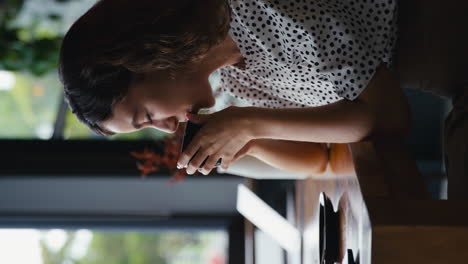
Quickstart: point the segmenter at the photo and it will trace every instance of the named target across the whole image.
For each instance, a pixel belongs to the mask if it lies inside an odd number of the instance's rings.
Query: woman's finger
[[[213,153],[214,151],[212,146],[207,147],[209,148],[200,148],[198,152],[196,152],[196,153],[190,161],[186,170],[188,174],[192,174],[196,172],[199,168],[205,159]]]
[[[206,115],[201,115],[189,113],[187,113],[186,116],[190,122],[192,122],[198,124],[202,124],[206,122],[207,122],[208,118],[209,120],[211,115],[205,114]]]
[[[215,153],[215,154],[209,156],[205,163],[201,169],[198,170],[205,175],[209,174],[214,167],[215,169],[217,161],[221,158],[219,154]]]
[[[226,171],[229,167],[230,163],[227,163],[229,162],[223,160],[219,167],[221,170],[222,171]]]
[[[177,163],[177,167],[179,168],[183,168],[188,166],[189,161],[191,161],[195,154],[200,150],[201,146],[205,146],[206,147],[203,137],[199,133],[195,135],[195,136],[185,149],[180,155]]]

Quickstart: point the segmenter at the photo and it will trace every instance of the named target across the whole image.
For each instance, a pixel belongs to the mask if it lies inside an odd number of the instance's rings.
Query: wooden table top
[[[454,238],[468,246],[468,226],[468,204],[463,202],[431,201],[428,194],[424,192],[424,185],[415,163],[402,144],[395,142],[364,142],[347,145],[342,145],[330,153],[330,165],[326,175],[314,176],[296,182],[296,224],[303,234],[302,263],[322,263],[320,259],[327,259],[326,263],[396,263],[437,263],[438,257],[452,255],[459,247],[445,247],[445,251],[434,250],[441,244],[427,242]],[[325,232],[321,232],[320,197],[322,193],[328,198],[334,210],[326,214],[328,220],[321,219],[325,224]],[[431,249],[434,254],[430,257],[424,258],[424,252]],[[320,235],[326,233],[324,242],[320,246]],[[453,216],[446,218],[437,217],[440,215]],[[322,255],[324,245],[329,247]],[[466,208],[465,212],[460,213],[460,208]],[[446,238],[441,238],[441,234],[446,234]],[[348,258],[351,252],[354,258]],[[405,241],[410,241],[404,247]],[[339,228],[338,232],[332,231]],[[455,226],[457,231],[453,231]]]

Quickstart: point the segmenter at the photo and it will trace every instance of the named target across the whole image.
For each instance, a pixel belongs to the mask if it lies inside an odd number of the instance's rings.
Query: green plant
[[[5,0],[0,3],[0,69],[12,71],[24,71],[29,72],[37,76],[41,76],[57,67],[60,46],[63,36],[56,34],[45,33],[39,34],[31,34],[30,32],[37,32],[38,21],[30,25],[22,26],[15,25],[13,22],[23,6],[25,0]],[[60,16],[51,13],[47,19],[54,20],[61,20]]]

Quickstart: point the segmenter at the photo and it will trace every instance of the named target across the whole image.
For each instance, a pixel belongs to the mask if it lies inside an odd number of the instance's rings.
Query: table
[[[362,142],[344,146],[340,154],[331,157],[329,174],[312,176],[304,180],[298,180],[296,184],[296,224],[303,234],[302,263],[321,263],[321,259],[326,259],[326,263],[377,263],[381,264],[392,263],[467,263],[468,255],[468,203],[461,201],[442,201],[430,200],[424,191],[422,179],[411,157],[400,142]],[[324,219],[320,212],[320,197],[322,192],[329,202],[322,202],[329,209],[328,219]],[[325,231],[321,231],[320,218],[325,224]],[[320,244],[320,236],[325,237]]]

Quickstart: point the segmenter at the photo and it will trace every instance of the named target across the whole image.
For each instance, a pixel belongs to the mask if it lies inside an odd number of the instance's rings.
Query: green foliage
[[[68,231],[67,234],[66,240],[63,246],[56,252],[51,251],[43,240],[40,240],[39,243],[44,264],[61,264],[68,258],[67,256],[69,252],[68,252],[71,245],[75,239],[76,234],[77,233]]]
[[[63,36],[57,34],[46,30],[42,27],[40,27],[38,21],[28,26],[17,26],[12,23],[23,6],[23,0],[5,0],[0,6],[1,9],[0,14],[0,69],[12,71],[26,71],[38,76],[42,76],[57,67],[60,46]],[[51,19],[59,19],[59,17],[51,17]]]
[[[66,231],[67,235],[63,245],[59,250],[51,250],[43,239],[40,242],[43,264],[61,264],[65,263],[76,264],[100,264],[104,263],[121,264],[201,264],[207,263],[206,255],[222,234],[218,232],[182,232],[166,231],[160,232],[147,230],[143,232],[134,232],[102,231],[94,232],[90,243],[84,256],[77,257],[72,254],[72,249],[74,244],[77,240],[77,233],[73,231]]]
[[[10,19],[14,18],[22,6],[24,1],[25,0],[2,0],[4,1],[0,1],[0,23],[2,23],[2,24]]]
[[[15,73],[15,84],[11,90],[7,91],[0,91],[0,111],[3,115],[0,119],[0,138],[33,138],[38,137],[42,138],[47,137],[46,133],[41,136],[39,130],[44,129],[52,129],[52,125],[55,119],[60,97],[60,91],[57,82],[57,78],[55,72],[52,72],[39,78],[27,73]]]
[[[157,249],[161,242],[161,235],[152,233],[130,233],[125,235],[117,233],[99,233],[101,234],[94,234],[89,251],[86,257],[80,260],[77,264],[99,264],[103,263],[126,264],[130,263],[135,264],[145,264],[149,263],[160,264],[166,264],[166,262]]]

